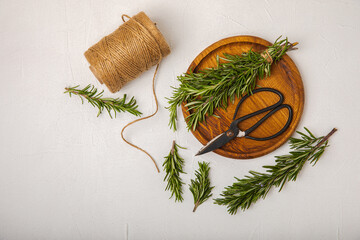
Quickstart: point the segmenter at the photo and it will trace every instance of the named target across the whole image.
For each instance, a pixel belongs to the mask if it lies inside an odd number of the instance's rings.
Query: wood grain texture
[[[216,153],[225,157],[240,159],[247,159],[262,156],[273,151],[285,143],[295,130],[300,120],[303,111],[304,103],[304,89],[300,74],[295,64],[288,55],[284,55],[280,61],[272,65],[271,72],[271,76],[256,83],[261,87],[269,87],[279,90],[284,96],[284,103],[289,104],[293,110],[293,119],[288,129],[281,135],[273,139],[265,141],[257,141],[244,138],[236,138],[221,148],[214,151]],[[213,44],[200,53],[189,66],[188,71],[192,69],[195,73],[202,69],[216,66],[216,55],[223,56],[223,53],[236,54],[240,54],[251,49],[255,51],[265,50],[271,43],[258,37],[250,36],[236,36],[221,40]],[[196,131],[192,131],[193,135],[204,145],[213,138],[225,131],[229,128],[237,104],[240,99],[235,99],[234,103],[229,103],[228,109],[216,109],[214,114],[221,117],[207,116],[205,122],[199,124]],[[278,99],[277,95],[270,93],[258,93],[247,99],[242,105],[238,113],[237,118],[268,106],[276,102]],[[267,120],[250,135],[258,137],[264,137],[272,135],[281,129],[287,121],[288,115],[288,110],[282,109]],[[250,127],[267,113],[264,113],[240,123],[238,128],[245,130]],[[185,120],[189,113],[183,102],[182,109]]]

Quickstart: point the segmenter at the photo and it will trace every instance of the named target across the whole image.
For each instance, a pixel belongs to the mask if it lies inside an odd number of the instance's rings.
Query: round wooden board
[[[300,74],[295,64],[288,55],[284,55],[282,59],[273,65],[271,69],[271,76],[256,83],[261,87],[269,87],[279,90],[284,96],[284,103],[289,104],[293,110],[293,119],[288,129],[281,135],[273,139],[265,141],[257,141],[244,138],[236,138],[214,152],[225,157],[240,159],[247,159],[262,156],[271,152],[285,143],[295,130],[300,120],[304,105],[304,89]],[[236,36],[221,40],[213,44],[200,53],[194,60],[188,68],[188,73],[191,69],[195,72],[207,68],[216,66],[216,55],[222,57],[223,53],[234,54],[239,54],[248,51],[252,48],[255,51],[265,50],[271,43],[258,37],[250,36]],[[210,116],[206,116],[206,122],[200,123],[195,131],[191,131],[197,139],[204,145],[216,136],[227,130],[231,124],[234,112],[239,99],[235,99],[234,103],[229,103],[228,109],[216,109],[214,114],[220,117]],[[243,103],[238,113],[237,118],[275,103],[279,99],[274,93],[259,93],[252,96]],[[285,108],[275,114],[249,135],[257,137],[264,137],[272,135],[281,129],[288,119],[288,112]],[[267,113],[264,113],[240,123],[238,128],[245,130],[250,127]],[[185,120],[189,113],[183,102],[182,109]]]

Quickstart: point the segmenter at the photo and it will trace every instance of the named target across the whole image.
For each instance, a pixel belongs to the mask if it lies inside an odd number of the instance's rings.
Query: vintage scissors
[[[285,132],[289,126],[292,120],[293,112],[291,107],[287,104],[283,104],[284,98],[281,92],[277,90],[270,88],[260,88],[252,91],[252,94],[247,94],[241,99],[237,105],[233,118],[233,120],[228,130],[217,136],[211,140],[203,147],[200,150],[196,155],[200,155],[220,148],[232,140],[237,137],[243,137],[254,140],[259,141],[264,141],[269,140],[275,138]],[[246,99],[255,94],[261,92],[270,92],[274,93],[279,96],[279,101],[272,105],[259,110],[249,114],[236,119],[237,114],[241,105]],[[249,136],[249,134],[257,128],[265,121],[275,113],[283,108],[287,108],[289,113],[288,119],[286,123],[282,129],[273,135],[266,137],[261,137],[263,138]],[[267,111],[270,111],[263,117],[251,127],[243,131],[239,129],[238,124],[243,121]]]

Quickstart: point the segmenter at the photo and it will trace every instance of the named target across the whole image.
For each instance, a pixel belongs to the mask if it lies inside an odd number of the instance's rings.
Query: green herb
[[[64,93],[69,93],[70,98],[72,94],[77,95],[81,98],[82,103],[84,103],[83,98],[87,99],[89,103],[93,106],[98,108],[98,112],[97,117],[101,114],[105,108],[112,119],[111,111],[114,111],[115,117],[117,112],[128,112],[136,116],[140,116],[142,114],[137,109],[138,106],[133,96],[130,101],[126,102],[126,93],[121,99],[117,98],[104,98],[102,97],[104,90],[98,93],[97,89],[93,86],[89,84],[89,85],[82,89],[78,89],[79,85],[74,87],[66,87]]]
[[[180,177],[180,173],[184,173],[183,171],[184,159],[179,156],[178,151],[178,147],[184,149],[186,149],[178,145],[173,140],[172,148],[169,154],[165,158],[163,165],[165,173],[166,171],[166,175],[163,181],[167,181],[167,185],[165,189],[167,192],[167,190],[171,192],[171,194],[170,198],[174,196],[175,194],[175,202],[178,201],[182,202],[183,200],[182,193],[182,187],[183,183]]]
[[[264,199],[269,191],[273,186],[280,187],[279,192],[281,191],[285,183],[289,181],[295,181],[304,164],[308,161],[313,165],[315,165],[325,150],[328,145],[328,139],[337,129],[334,128],[326,137],[316,137],[306,128],[307,135],[301,132],[297,132],[302,138],[290,138],[289,143],[292,150],[288,155],[278,156],[276,158],[276,165],[272,166],[263,166],[267,169],[266,173],[261,173],[253,171],[248,172],[252,174],[242,179],[235,178],[237,181],[231,186],[226,187],[222,193],[220,198],[215,199],[215,203],[219,205],[223,205],[227,206],[228,212],[235,215],[239,207],[243,212],[247,209],[260,198]]]
[[[258,53],[251,50],[240,55],[232,55],[224,53],[224,58],[221,58],[224,62],[220,63],[220,58],[217,57],[217,66],[214,68],[210,68],[199,71],[198,73],[190,72],[177,77],[177,80],[180,81],[180,87],[174,88],[171,98],[168,98],[169,105],[167,108],[170,112],[169,127],[176,131],[177,107],[184,102],[190,114],[187,118],[187,125],[188,129],[195,130],[199,123],[204,121],[206,116],[210,116],[214,114],[214,110],[220,107],[225,109],[228,104],[228,98],[232,103],[235,98],[252,91],[256,86],[257,79],[262,79],[270,76],[270,68],[272,63],[278,61],[287,51],[292,50],[297,43],[292,44],[288,42],[287,38],[279,41],[280,37],[262,53]]]
[[[215,187],[214,186],[210,187],[209,172],[210,170],[209,163],[203,162],[199,162],[198,164],[199,168],[196,172],[195,170],[195,175],[196,177],[194,181],[192,178],[189,188],[193,195],[195,205],[193,211],[194,213],[199,205],[200,205],[212,196],[211,190]]]

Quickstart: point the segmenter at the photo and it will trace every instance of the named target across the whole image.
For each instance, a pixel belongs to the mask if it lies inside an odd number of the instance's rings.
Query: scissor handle
[[[292,120],[293,114],[292,107],[286,104],[282,104],[271,111],[262,118],[255,124],[251,127],[245,131],[245,138],[251,139],[253,140],[262,141],[269,140],[275,138],[280,135],[287,130]],[[287,121],[283,128],[278,132],[271,136],[266,137],[262,138],[253,137],[248,135],[258,127],[272,115],[276,112],[283,108],[287,108],[289,112],[289,116]]]
[[[240,107],[245,100],[250,96],[252,96],[249,94],[245,95],[239,102],[237,105],[233,118],[233,121],[236,126],[237,124],[241,122],[252,117],[268,111],[274,109],[282,104],[284,99],[282,93],[275,89],[269,88],[260,88],[252,91],[252,95],[253,94],[260,92],[270,92],[274,93],[279,96],[279,101],[272,105],[265,108],[259,110],[255,112],[241,117],[235,120],[237,114]]]

